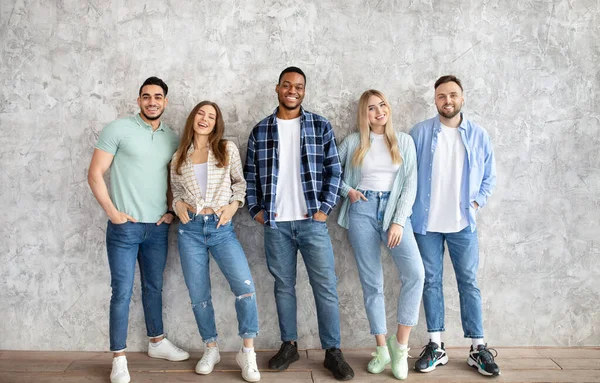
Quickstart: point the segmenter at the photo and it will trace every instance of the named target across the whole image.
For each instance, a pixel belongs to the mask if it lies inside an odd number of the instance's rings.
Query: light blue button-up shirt
[[[462,141],[466,149],[466,153],[461,184],[461,190],[460,207],[468,218],[471,231],[476,229],[476,214],[475,201],[481,209],[486,203],[496,183],[496,168],[493,149],[488,133],[480,126],[466,119],[461,112],[462,120],[459,129]],[[420,234],[426,234],[428,222],[430,205],[432,166],[439,132],[442,130],[439,115],[435,117],[416,124],[411,130],[410,134],[415,143],[417,158],[418,180],[417,195],[413,208],[412,223],[414,232]]]

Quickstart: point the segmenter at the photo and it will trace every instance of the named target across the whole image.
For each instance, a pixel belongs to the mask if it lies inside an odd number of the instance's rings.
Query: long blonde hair
[[[370,148],[370,132],[371,130],[368,115],[368,101],[371,96],[379,97],[386,105],[388,109],[388,120],[385,126],[384,131],[385,141],[389,149],[393,164],[402,164],[402,159],[398,147],[397,137],[393,128],[392,119],[392,113],[391,106],[383,94],[377,90],[371,89],[364,92],[359,99],[357,122],[359,128],[360,138],[360,146],[354,153],[352,163],[355,167],[361,166],[363,160]]]

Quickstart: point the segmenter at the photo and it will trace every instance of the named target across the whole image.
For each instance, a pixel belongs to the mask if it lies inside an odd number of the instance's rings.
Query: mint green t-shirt
[[[178,145],[178,136],[162,122],[156,131],[138,115],[114,121],[105,126],[101,133],[95,148],[114,155],[113,161],[110,168],[110,194],[112,201],[118,210],[127,214],[144,223],[157,222],[167,210],[168,165]]]

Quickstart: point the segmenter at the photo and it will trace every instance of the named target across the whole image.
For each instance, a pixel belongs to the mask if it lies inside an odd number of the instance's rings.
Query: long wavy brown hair
[[[186,122],[179,146],[176,152],[176,160],[175,167],[177,174],[181,175],[181,168],[187,159],[187,153],[194,140],[194,123],[195,117],[201,107],[208,105],[214,107],[217,113],[216,117],[215,126],[208,139],[210,147],[217,161],[217,167],[221,168],[227,165],[227,155],[226,151],[227,141],[222,139],[224,132],[224,122],[221,111],[218,105],[214,102],[205,100],[197,104],[192,110],[188,116]]]

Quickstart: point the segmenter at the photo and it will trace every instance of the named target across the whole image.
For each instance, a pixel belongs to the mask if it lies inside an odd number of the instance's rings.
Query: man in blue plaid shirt
[[[333,249],[327,228],[326,219],[339,200],[338,191],[340,186],[342,169],[340,164],[333,130],[330,123],[323,117],[304,110],[301,106],[305,94],[306,76],[300,68],[289,67],[282,72],[275,90],[278,95],[279,106],[272,115],[265,118],[254,127],[249,137],[247,155],[244,171],[247,184],[247,205],[254,220],[264,225],[264,243],[268,268],[275,279],[275,294],[282,344],[280,350],[269,362],[269,369],[284,370],[299,359],[297,344],[296,266],[298,249],[303,257],[316,303],[320,339],[322,348],[326,350],[324,364],[338,380],[348,380],[354,378],[354,372],[346,362],[340,349],[340,333],[339,312]]]

